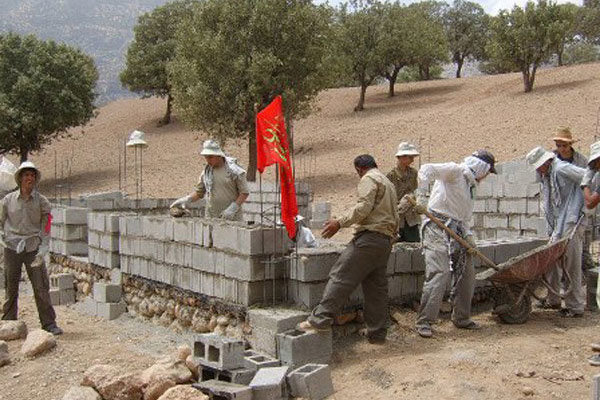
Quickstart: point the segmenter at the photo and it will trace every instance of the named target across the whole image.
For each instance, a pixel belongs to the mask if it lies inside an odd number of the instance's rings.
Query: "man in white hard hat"
[[[206,196],[207,198],[205,212],[205,216],[211,218],[221,218],[229,220],[243,221],[242,205],[248,197],[249,193],[245,170],[237,164],[235,159],[226,156],[216,141],[208,139],[203,144],[203,148],[200,154],[204,156],[207,164],[199,179],[194,192],[177,200],[171,204],[171,208],[176,207],[185,207],[189,203],[196,201]]]
[[[444,295],[449,284],[451,284],[450,298],[453,305],[452,322],[457,328],[473,330],[481,328],[471,317],[471,303],[474,292],[475,276],[472,255],[445,231],[428,218],[424,219],[422,230],[423,234],[423,249],[426,263],[425,278],[416,325],[417,332],[421,337],[428,338],[433,337],[432,324],[436,322]],[[495,173],[495,157],[487,150],[478,150],[458,164],[451,162],[447,163],[425,164],[418,170],[419,188],[417,192],[420,204],[424,203],[425,194],[430,184],[433,183],[427,207],[430,213],[474,247],[475,243],[471,230],[471,222],[474,204],[473,191],[477,184],[491,173]]]
[[[583,317],[586,301],[586,295],[582,285],[582,261],[584,222],[579,220],[584,217],[582,212],[583,204],[583,194],[580,187],[585,170],[570,163],[561,160],[552,152],[547,151],[541,147],[536,147],[527,154],[526,159],[529,166],[536,171],[542,183],[543,203],[546,220],[547,231],[551,241],[557,241],[566,236],[572,235],[565,256],[560,262],[569,279],[567,283],[571,289],[565,291],[565,307],[562,308],[560,293],[561,280],[559,266],[550,270],[545,276],[551,288],[546,298],[538,305],[543,308],[558,309],[562,317]]]
[[[414,161],[415,157],[419,156],[419,152],[415,146],[407,142],[403,142],[399,144],[396,154],[397,164],[386,176],[395,186],[398,202],[399,225],[398,234],[398,238],[400,242],[420,242],[419,230],[421,221],[419,214],[414,209],[408,199],[409,196],[414,196],[414,192],[417,188],[417,171],[410,166]]]
[[[15,174],[15,180],[18,186],[18,190],[9,193],[0,202],[1,209],[0,216],[0,226],[3,231],[5,272],[6,282],[6,300],[3,306],[3,320],[17,320],[19,285],[22,265],[24,265],[32,285],[39,317],[43,329],[55,335],[59,335],[64,332],[56,325],[56,315],[52,305],[49,293],[49,280],[44,260],[43,260],[48,251],[50,214],[51,206],[47,198],[38,192],[37,186],[41,178],[41,173],[32,162],[26,161],[20,165]]]

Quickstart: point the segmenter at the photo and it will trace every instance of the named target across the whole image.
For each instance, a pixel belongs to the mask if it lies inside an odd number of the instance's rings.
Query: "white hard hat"
[[[549,160],[553,159],[555,156],[555,154],[539,146],[530,151],[526,156],[526,160],[528,164],[536,170],[545,163]]]
[[[126,142],[126,147],[147,147],[148,145],[146,141],[144,140],[145,138],[145,133],[141,131],[135,130],[130,134],[127,144]]]
[[[35,163],[28,161],[24,161],[26,162],[21,163],[14,175],[15,181],[20,188],[21,173],[25,170],[28,169],[33,169],[36,173],[36,184],[40,183],[41,177],[41,173],[34,164]]]
[[[217,156],[226,157],[225,153],[222,150],[220,146],[217,141],[210,139],[203,142],[203,148],[200,153],[201,155],[206,156],[212,155]]]
[[[600,158],[600,141],[599,141],[590,145],[590,153],[589,158],[588,165],[599,158]]]
[[[396,157],[403,156],[419,156],[420,154],[415,146],[407,142],[401,142],[398,146],[397,152],[395,155]]]

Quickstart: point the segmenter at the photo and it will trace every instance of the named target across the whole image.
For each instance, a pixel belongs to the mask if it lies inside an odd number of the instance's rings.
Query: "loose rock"
[[[8,346],[6,342],[0,340],[0,367],[10,363],[10,359],[8,351]]]
[[[187,385],[179,385],[174,387],[167,390],[158,400],[207,400],[210,398],[202,393],[202,392]]]
[[[33,331],[28,334],[26,339],[21,348],[21,353],[28,357],[34,357],[56,346],[56,340],[52,334],[41,329],[38,329]]]
[[[169,389],[176,386],[176,382],[172,380],[167,378],[168,379],[159,379],[155,381],[151,382],[144,392],[144,400],[157,400],[161,396]]]
[[[177,359],[183,361],[185,361],[187,358],[191,353],[191,347],[188,345],[182,345],[177,348]]]
[[[156,362],[156,363],[142,372],[140,376],[142,383],[146,386],[150,386],[155,381],[167,379],[172,379],[176,384],[189,383],[192,379],[192,373],[186,366],[184,361],[179,360],[175,360],[169,357],[166,357]]]
[[[91,387],[73,386],[66,392],[62,399],[63,400],[102,400],[101,396]]]
[[[142,390],[143,384],[138,374],[126,374],[120,375],[118,368],[107,365],[94,365],[85,372],[82,380],[81,385],[95,388],[100,394],[104,400],[141,400],[143,396]]]
[[[24,322],[19,320],[15,321],[8,320],[4,321],[0,321],[0,339],[5,341],[22,339],[27,336],[27,328]]]

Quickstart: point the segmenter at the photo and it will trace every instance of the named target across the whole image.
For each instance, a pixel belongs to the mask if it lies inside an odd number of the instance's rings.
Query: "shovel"
[[[414,198],[407,196],[408,201],[413,205],[418,212],[425,214],[428,218],[442,229],[447,233],[470,253],[474,254],[480,258],[485,264],[495,270],[499,270],[495,263],[487,257],[476,248],[471,246],[468,242],[447,226],[440,220],[430,213],[427,209],[419,206]]]

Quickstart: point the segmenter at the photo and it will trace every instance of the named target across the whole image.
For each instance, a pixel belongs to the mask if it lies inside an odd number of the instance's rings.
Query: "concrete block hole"
[[[306,365],[300,368],[296,371],[297,373],[306,374],[313,372],[322,367],[318,365]]]
[[[201,342],[195,342],[194,345],[194,356],[197,357],[201,358],[205,358],[205,344]]]
[[[220,351],[217,347],[211,346],[209,344],[208,355],[208,361],[214,362],[218,362],[220,357]]]

